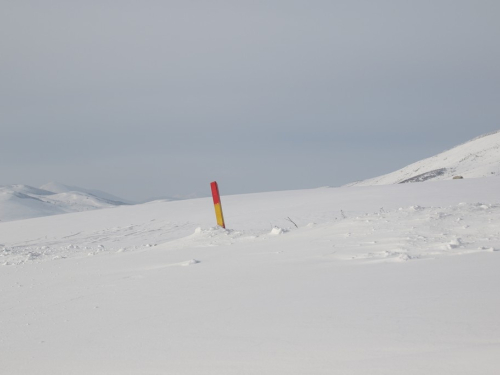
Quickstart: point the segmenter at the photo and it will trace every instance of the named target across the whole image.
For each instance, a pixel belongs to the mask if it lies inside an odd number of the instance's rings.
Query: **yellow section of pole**
[[[217,224],[222,227],[225,228],[224,218],[223,216],[222,207],[220,203],[214,205],[216,214]]]

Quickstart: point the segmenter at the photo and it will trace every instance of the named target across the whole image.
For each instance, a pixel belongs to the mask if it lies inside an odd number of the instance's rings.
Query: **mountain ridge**
[[[481,135],[431,157],[423,159],[393,172],[372,178],[351,183],[343,186],[366,186],[443,180],[463,177],[464,178],[473,178],[497,176],[500,175],[500,130]]]
[[[86,191],[90,191],[89,189],[75,188],[75,190],[70,190],[58,192],[51,191],[47,189],[42,188],[49,184],[44,185],[40,188],[33,187],[28,185],[16,184],[14,185],[6,185],[0,186],[0,222],[12,221],[47,216],[107,208],[111,208],[124,205],[128,205],[128,203],[116,200],[107,199],[103,196],[115,197],[110,194],[102,192],[101,197]],[[59,184],[67,188],[67,186]]]
[[[137,203],[132,201],[121,198],[114,195],[100,190],[84,188],[75,186],[67,185],[57,182],[49,182],[39,187],[39,189],[55,193],[65,193],[74,191],[88,194],[110,201],[119,203],[132,204]]]

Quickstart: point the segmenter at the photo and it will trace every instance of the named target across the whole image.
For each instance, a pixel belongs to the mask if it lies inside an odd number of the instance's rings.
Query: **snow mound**
[[[273,227],[270,233],[272,235],[279,235],[283,234],[287,232],[287,230],[279,227],[274,226],[276,227]]]

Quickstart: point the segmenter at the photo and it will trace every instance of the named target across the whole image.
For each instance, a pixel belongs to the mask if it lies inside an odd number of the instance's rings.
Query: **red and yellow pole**
[[[218,185],[216,181],[212,182],[211,183],[211,187],[216,216],[217,222],[217,224],[223,228],[225,228],[224,218],[223,215],[219,192]]]

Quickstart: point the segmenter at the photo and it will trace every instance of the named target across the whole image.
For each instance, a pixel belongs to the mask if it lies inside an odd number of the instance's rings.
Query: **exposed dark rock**
[[[442,168],[430,171],[429,171],[399,182],[400,184],[404,183],[408,183],[421,182],[429,180],[439,176],[444,175],[447,170],[447,168]]]

